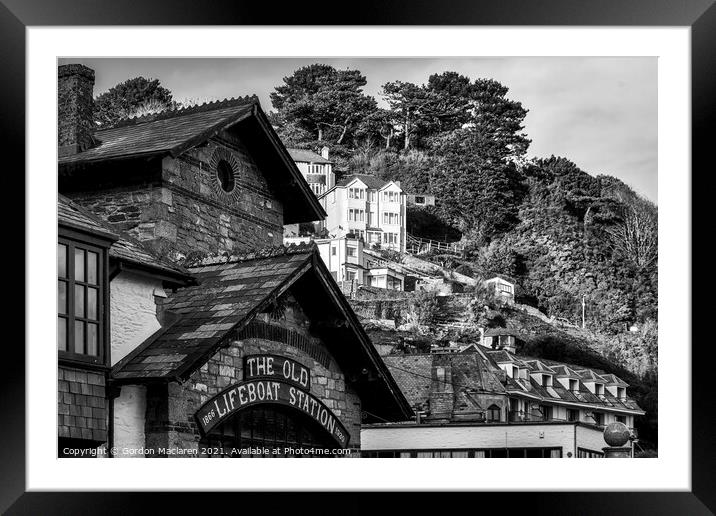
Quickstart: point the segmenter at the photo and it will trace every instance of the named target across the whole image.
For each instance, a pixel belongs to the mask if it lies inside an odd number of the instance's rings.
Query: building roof
[[[441,389],[454,392],[455,401],[452,414],[457,417],[461,413],[473,413],[487,407],[481,407],[474,397],[477,393],[505,393],[505,389],[499,378],[499,372],[491,369],[489,364],[480,353],[470,353],[438,354],[424,354],[390,355],[383,357],[394,378],[413,407],[427,408],[431,392],[437,380],[432,377],[433,365],[447,365],[451,369],[449,389]]]
[[[75,202],[60,193],[58,197],[58,225],[114,240],[109,249],[109,256],[123,263],[138,267],[149,271],[153,274],[159,274],[171,281],[181,284],[194,283],[193,277],[185,268],[168,260],[156,254],[142,243],[124,232],[118,231],[102,220]]]
[[[606,385],[610,385],[610,386],[614,385],[622,387],[628,387],[629,385],[621,379],[615,375],[610,373],[611,374],[605,374],[601,375],[606,381]]]
[[[540,373],[544,373],[554,375],[556,371],[539,360],[527,360],[526,363],[532,372]]]
[[[519,333],[513,330],[506,328],[490,328],[484,331],[484,337],[495,336],[501,336],[505,335],[510,336],[519,337]]]
[[[351,183],[353,180],[357,179],[363,182],[370,189],[379,190],[391,182],[392,181],[386,181],[377,177],[377,176],[365,174],[352,174],[342,178],[336,183],[336,187],[344,187]]]
[[[287,150],[294,161],[300,162],[304,162],[322,164],[329,164],[334,163],[319,154],[310,150],[304,149],[291,148],[287,148]]]
[[[323,219],[326,214],[266,117],[256,97],[252,96],[212,102],[181,109],[175,109],[122,121],[114,126],[97,130],[93,135],[99,144],[82,152],[62,157],[58,160],[61,170],[68,167],[86,166],[109,161],[133,158],[144,158],[169,155],[176,157],[228,129],[235,130],[248,144],[254,158],[266,164],[261,168],[273,175],[271,185],[284,205],[284,222],[288,224]]]
[[[369,375],[373,381],[358,382],[357,388],[368,411],[387,410],[393,418],[409,418],[413,414],[411,409],[335,282],[330,275],[313,245],[280,246],[241,256],[221,257],[206,259],[189,268],[201,284],[180,289],[166,300],[165,308],[176,317],[174,322],[162,328],[115,365],[112,370],[112,379],[121,383],[138,383],[185,380],[215,354],[219,347],[237,337],[238,333],[286,292],[290,291],[311,321],[328,320],[334,323],[341,316],[344,323],[323,329],[328,350],[347,375]]]
[[[596,373],[590,369],[585,369],[576,371],[581,377],[585,381],[591,381],[603,383],[606,383],[606,380],[600,375]]]
[[[162,113],[127,119],[111,127],[95,131],[94,136],[100,144],[83,152],[59,158],[59,164],[108,160],[130,156],[169,153],[175,156],[187,149],[192,141],[200,143],[209,137],[252,115],[256,99],[251,97],[209,103],[182,109],[167,110]]]
[[[558,365],[556,366],[552,366],[552,368],[556,372],[556,376],[559,378],[561,377],[580,380],[581,376],[569,367],[565,365]]]

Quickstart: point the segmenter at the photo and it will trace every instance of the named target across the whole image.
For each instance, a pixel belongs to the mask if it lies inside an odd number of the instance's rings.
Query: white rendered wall
[[[155,296],[165,296],[161,281],[145,276],[122,270],[110,283],[111,328],[111,364],[115,364],[154,333],[161,327],[157,318]],[[113,444],[116,449],[115,457],[138,457],[130,450],[141,450],[145,445],[145,432],[146,390],[144,386],[126,385],[121,388],[120,395],[113,400],[113,425],[114,439]]]
[[[155,332],[161,327],[157,319],[155,298],[156,294],[164,295],[161,281],[122,270],[110,283],[111,331],[111,365],[115,364]]]
[[[542,425],[522,424],[511,425],[457,426],[430,427],[426,426],[362,428],[361,433],[361,450],[377,450],[463,449],[530,447],[561,447],[564,459],[570,452],[574,457],[577,446],[599,451],[605,446],[601,431],[572,424],[546,424]]]
[[[114,399],[114,446],[116,450],[114,456],[122,458],[131,457],[144,457],[132,450],[142,450],[145,446],[145,435],[146,387],[136,385],[126,385],[121,388],[120,396]]]

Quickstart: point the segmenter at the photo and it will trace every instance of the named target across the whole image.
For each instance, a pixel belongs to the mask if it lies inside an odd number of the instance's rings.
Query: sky
[[[266,112],[272,110],[269,94],[299,67],[318,62],[331,65],[339,69],[359,69],[368,80],[364,91],[384,105],[380,92],[384,83],[397,80],[422,84],[434,73],[454,71],[472,78],[491,78],[510,88],[507,97],[520,102],[528,111],[524,131],[532,141],[528,153],[529,157],[563,156],[591,175],[606,174],[615,176],[652,201],[657,202],[657,59],[651,57],[481,57],[477,58],[253,58],[124,58],[60,59],[60,63],[81,63],[95,70],[95,96],[127,79],[139,76],[159,79],[178,101],[200,102],[256,94]]]

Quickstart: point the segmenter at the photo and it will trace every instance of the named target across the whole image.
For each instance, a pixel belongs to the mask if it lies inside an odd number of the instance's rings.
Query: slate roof
[[[193,279],[188,271],[183,267],[155,254],[142,243],[123,232],[117,231],[99,218],[81,206],[65,196],[60,194],[58,198],[58,225],[82,231],[113,240],[109,252],[109,257],[123,262],[131,264],[170,276],[181,284],[192,283]]]
[[[353,174],[344,177],[337,181],[336,186],[340,186],[344,187],[346,186],[355,179],[358,179],[364,183],[365,183],[368,188],[378,190],[382,188],[390,182],[381,179],[373,175],[363,174]]]
[[[503,336],[503,335],[519,337],[519,333],[513,330],[506,328],[490,328],[485,330],[484,337],[493,336]]]
[[[433,385],[432,370],[435,360],[440,361],[439,365],[449,365],[451,369],[451,384],[455,399],[454,403],[453,416],[485,410],[472,395],[479,393],[505,393],[505,388],[498,376],[499,372],[492,369],[487,361],[478,353],[473,353],[457,354],[426,354],[390,355],[383,357],[388,368],[411,406],[424,408],[428,406],[428,402]]]
[[[182,374],[203,358],[213,353],[216,344],[233,329],[239,329],[272,300],[277,293],[288,286],[311,261],[313,254],[303,246],[293,246],[296,250],[279,255],[254,259],[247,255],[236,261],[225,263],[206,264],[188,268],[201,284],[179,290],[166,301],[165,308],[180,315],[174,323],[163,328],[115,365],[112,376],[116,379],[147,378],[171,378]]]
[[[558,365],[556,366],[552,366],[558,378],[561,377],[580,380],[581,376],[572,369],[565,365]]]
[[[138,155],[148,155],[169,152],[175,155],[184,149],[193,139],[200,138],[208,133],[215,133],[251,115],[256,102],[255,98],[251,97],[204,104],[189,108],[166,111],[157,115],[148,115],[123,121],[113,127],[96,131],[93,136],[100,144],[81,153],[59,158],[59,164],[82,162],[100,161]]]
[[[527,360],[526,363],[531,371],[535,372],[551,374],[555,374],[555,370],[545,364],[539,360]]]
[[[302,149],[291,148],[287,148],[290,155],[293,160],[299,162],[305,162],[321,164],[329,164],[334,163],[319,154],[314,152],[310,150]]]
[[[590,369],[582,369],[576,370],[573,365],[568,365],[551,360],[539,359],[532,357],[521,357],[531,370],[557,373],[556,378],[567,377],[567,373],[582,380],[578,384],[578,391],[573,392],[563,387],[558,380],[553,381],[553,385],[546,388],[531,378],[527,381],[507,377],[504,385],[511,395],[518,393],[540,397],[543,401],[561,401],[565,402],[595,405],[595,409],[602,408],[626,409],[637,411],[642,411],[634,399],[628,398],[620,400],[606,392],[601,397],[590,392],[583,382],[585,378],[598,378],[598,381],[606,381],[607,377],[613,376],[617,379],[616,375],[602,375]],[[495,368],[499,367],[498,363],[512,362],[518,359],[513,355],[504,350],[493,350],[482,347],[479,351],[488,359]]]
[[[601,375],[606,381],[606,385],[616,385],[622,387],[628,387],[629,385],[620,378],[613,374],[603,374],[605,375]]]
[[[276,246],[240,256],[223,256],[208,258],[192,264],[187,268],[201,281],[199,285],[179,289],[167,301],[165,306],[174,317],[174,322],[162,328],[117,363],[112,369],[111,380],[120,383],[138,383],[181,380],[186,379],[215,353],[218,347],[253,320],[256,315],[289,289],[311,321],[335,322],[338,316],[345,324],[336,325],[325,341],[333,357],[344,371],[352,370],[361,375],[370,375],[370,380],[357,381],[355,388],[360,394],[365,410],[397,420],[413,417],[413,411],[330,274],[321,260],[315,245]]]

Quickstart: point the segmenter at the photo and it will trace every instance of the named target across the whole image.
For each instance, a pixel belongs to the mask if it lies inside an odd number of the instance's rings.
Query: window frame
[[[108,248],[101,240],[77,235],[73,232],[59,230],[56,244],[68,246],[66,259],[67,275],[62,278],[67,283],[66,300],[67,310],[63,318],[67,320],[66,342],[68,350],[59,349],[57,341],[56,346],[59,361],[65,363],[72,363],[78,365],[92,365],[106,367],[109,362],[110,329],[109,314],[109,255]],[[69,350],[74,348],[74,324],[77,318],[74,313],[75,291],[75,285],[85,286],[85,291],[91,288],[86,280],[78,282],[74,277],[74,249],[97,253],[97,287],[98,293],[97,322],[98,326],[97,335],[97,355],[90,355]],[[56,288],[59,289],[60,278],[56,271]],[[90,318],[86,316],[78,319],[86,322]],[[58,305],[56,318],[60,319],[59,307]],[[87,297],[85,295],[85,311]],[[57,333],[55,339],[60,339]],[[86,260],[85,262],[85,276],[86,274]]]

